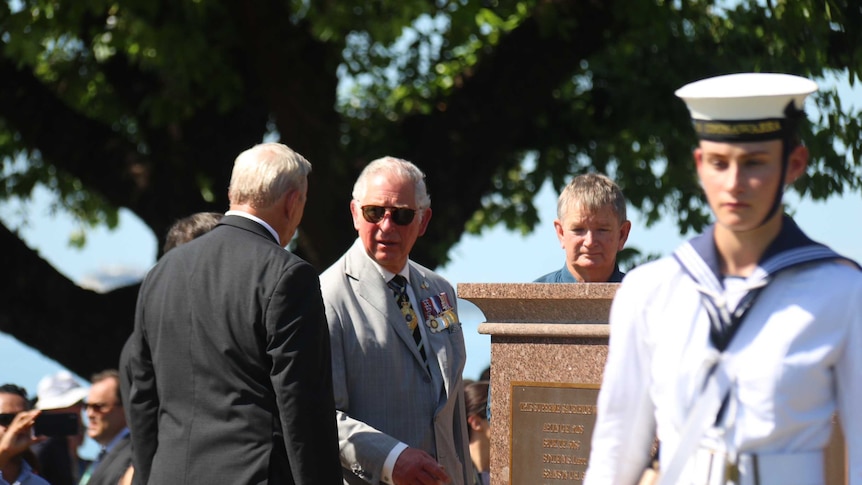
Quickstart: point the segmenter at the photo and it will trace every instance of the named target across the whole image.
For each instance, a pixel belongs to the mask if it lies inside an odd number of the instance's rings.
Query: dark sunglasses
[[[0,426],[7,427],[9,426],[17,415],[19,413],[3,413],[1,414],[0,415]]]
[[[101,414],[106,412],[110,410],[110,409],[117,404],[99,403],[86,403],[84,406],[87,412],[91,410],[96,413]]]
[[[386,212],[389,212],[392,220],[395,224],[403,226],[409,225],[413,220],[417,210],[408,208],[387,207],[371,205],[364,205],[361,209],[364,219],[370,223],[379,223],[384,217]]]

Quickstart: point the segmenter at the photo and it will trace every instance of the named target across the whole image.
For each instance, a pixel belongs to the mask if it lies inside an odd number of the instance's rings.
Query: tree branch
[[[0,295],[0,330],[53,359],[80,375],[86,376],[106,368],[117,368],[121,344],[131,332],[138,285],[126,287],[104,294],[100,294],[80,288],[63,276],[4,226],[0,225],[0,261],[8,287]]]
[[[614,18],[615,1],[588,0],[575,2],[541,2],[534,14],[501,40],[498,46],[478,64],[473,73],[451,97],[436,104],[442,108],[427,116],[413,116],[405,121],[397,138],[403,140],[403,154],[421,167],[429,167],[429,189],[436,200],[458,200],[457,204],[436,204],[431,226],[414,251],[416,258],[433,267],[437,265],[461,235],[465,224],[481,204],[481,197],[492,191],[492,175],[502,167],[511,167],[520,162],[517,156],[521,150],[542,148],[544,130],[560,108],[554,97],[554,91],[578,71],[580,62],[604,47],[608,38],[614,36],[611,27],[620,31],[624,26]]]

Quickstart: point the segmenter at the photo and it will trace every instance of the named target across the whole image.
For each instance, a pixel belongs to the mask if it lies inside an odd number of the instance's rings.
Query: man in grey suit
[[[269,142],[240,153],[234,164],[229,191],[230,209],[213,230],[166,253],[147,276],[140,289],[133,334],[125,350],[132,381],[123,380],[123,394],[132,434],[135,483],[174,484],[196,483],[333,485],[340,482],[329,340],[317,274],[307,262],[285,250],[301,220],[306,199],[310,163],[284,145]]]
[[[334,390],[344,483],[433,484],[443,483],[466,484],[470,460],[463,394],[462,373],[465,362],[464,340],[456,309],[456,293],[446,280],[408,258],[416,239],[424,233],[432,216],[423,173],[410,162],[388,157],[369,163],[355,183],[350,209],[359,237],[350,249],[320,276],[332,349]]]

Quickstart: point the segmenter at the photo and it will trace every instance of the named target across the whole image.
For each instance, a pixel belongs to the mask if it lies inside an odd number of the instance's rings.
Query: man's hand
[[[415,448],[407,447],[399,456],[393,468],[393,480],[396,485],[439,485],[451,483],[451,480],[442,465],[438,464],[430,455],[423,451]]]
[[[9,461],[12,458],[23,452],[33,444],[43,441],[45,438],[33,438],[31,429],[35,423],[35,419],[42,411],[36,410],[19,412],[0,438],[0,466],[5,466]]]

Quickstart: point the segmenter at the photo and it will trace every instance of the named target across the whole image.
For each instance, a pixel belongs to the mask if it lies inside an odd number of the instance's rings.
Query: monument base
[[[608,325],[534,324],[486,324],[479,326],[479,333],[490,334],[492,339],[491,365],[491,484],[507,484],[576,483],[582,480],[581,473],[586,470],[586,464],[580,458],[586,460],[592,428],[581,430],[571,423],[571,413],[555,412],[518,411],[512,408],[513,398],[512,389],[528,389],[529,399],[556,386],[566,395],[581,389],[594,389],[595,393],[589,397],[556,396],[542,401],[528,401],[562,405],[587,405],[592,398],[592,405],[600,383],[607,352]],[[577,442],[579,450],[572,450],[576,445],[568,446],[568,452],[556,441],[542,441],[557,439]],[[527,448],[517,448],[518,442],[512,437],[516,426],[519,437],[532,438],[521,440]],[[568,434],[553,430],[553,424],[570,426]],[[514,478],[529,476],[531,480],[512,480],[513,465],[517,461]],[[536,414],[531,421],[524,414]],[[571,440],[565,435],[576,435]],[[558,463],[570,459],[571,463]],[[559,477],[564,474],[562,483]]]

